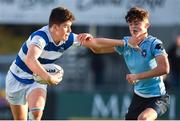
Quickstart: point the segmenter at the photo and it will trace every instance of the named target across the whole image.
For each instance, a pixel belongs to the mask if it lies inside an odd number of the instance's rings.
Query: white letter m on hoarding
[[[118,118],[119,116],[119,111],[118,107],[119,109],[118,102],[118,97],[116,95],[112,95],[107,103],[107,104],[106,106],[100,94],[96,94],[93,101],[92,113],[92,117],[95,118],[99,117],[101,115],[103,117],[107,118],[110,114],[111,111],[112,113],[112,118]]]

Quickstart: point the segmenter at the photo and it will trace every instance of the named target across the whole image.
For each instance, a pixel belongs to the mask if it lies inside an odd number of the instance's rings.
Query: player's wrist
[[[51,80],[52,80],[52,76],[48,73],[44,76],[44,80],[48,83],[46,84],[50,84]]]
[[[140,73],[138,74],[136,74],[137,81],[138,80],[144,79],[144,75]]]

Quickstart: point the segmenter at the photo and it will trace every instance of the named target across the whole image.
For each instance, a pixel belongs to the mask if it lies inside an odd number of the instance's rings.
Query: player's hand
[[[131,47],[139,50],[140,49],[138,45],[147,35],[147,32],[143,33],[140,33],[136,35],[133,35],[128,42],[128,45]]]
[[[59,72],[58,72],[54,74],[52,74],[50,75],[50,79],[48,81],[48,85],[56,85],[60,83],[63,77],[63,73]]]
[[[138,78],[136,74],[127,74],[126,77],[126,81],[127,79],[130,84],[135,84],[137,82]]]
[[[77,36],[78,41],[82,44],[81,45],[85,46],[89,46],[87,45],[93,40],[93,36],[90,34],[86,33],[82,33]]]

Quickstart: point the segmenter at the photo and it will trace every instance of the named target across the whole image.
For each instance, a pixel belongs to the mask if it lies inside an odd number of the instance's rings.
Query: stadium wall
[[[70,92],[72,93],[66,92],[59,92],[61,93],[56,93],[54,98],[53,99],[51,94],[50,93],[48,97],[47,104],[47,108],[45,110],[44,119],[67,120],[76,120],[85,119],[83,120],[99,119],[110,120],[108,119],[115,120],[123,120],[123,118],[127,111],[128,106],[131,100],[131,93],[104,93],[96,92],[92,93],[88,93]],[[168,111],[161,117],[157,120],[179,120],[180,118],[180,104],[178,103],[180,100],[180,93],[174,93],[169,95],[171,96],[170,103],[170,107]],[[51,110],[48,108],[49,107],[51,107]],[[51,98],[49,98],[50,95]]]

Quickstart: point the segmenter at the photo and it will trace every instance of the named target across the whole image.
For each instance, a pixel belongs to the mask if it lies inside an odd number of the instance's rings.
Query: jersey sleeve
[[[152,53],[155,57],[159,55],[167,55],[167,54],[163,46],[163,44],[160,40],[156,39],[157,40],[153,41],[151,48],[152,49]]]
[[[127,37],[125,37],[121,40],[118,41],[124,41],[124,46],[116,46],[114,47],[116,52],[120,54],[120,55],[123,54],[124,50],[128,45],[128,39],[130,38]]]
[[[35,36],[31,39],[30,44],[33,44],[37,46],[41,49],[43,49],[46,45],[46,41],[41,37],[37,35],[38,36]]]
[[[78,35],[74,33],[72,33],[74,41],[73,42],[73,46],[80,46],[80,43],[77,38]]]

